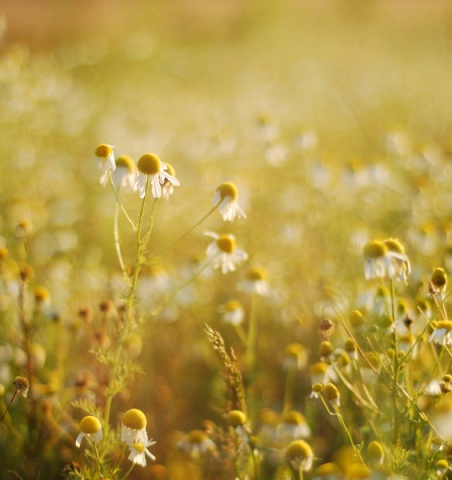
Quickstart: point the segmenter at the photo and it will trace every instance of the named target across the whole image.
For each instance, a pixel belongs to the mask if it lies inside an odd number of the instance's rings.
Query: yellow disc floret
[[[299,457],[306,458],[313,455],[312,449],[308,443],[302,440],[297,440],[290,443],[286,450],[286,457],[291,458]]]
[[[405,253],[404,247],[401,242],[397,239],[390,238],[390,239],[385,240],[383,243],[387,248],[389,251],[404,255]]]
[[[245,413],[239,410],[233,410],[229,412],[228,417],[228,421],[231,426],[235,428],[245,425],[246,423],[247,418]]]
[[[119,168],[123,168],[127,169],[130,173],[134,171],[135,167],[135,163],[134,162],[130,157],[125,155],[122,155],[117,158],[116,159],[116,166]]]
[[[377,441],[371,441],[367,448],[367,453],[371,460],[372,460],[378,463],[382,461],[384,457],[384,451],[382,445]]]
[[[141,410],[137,409],[129,409],[124,415],[122,419],[122,423],[124,426],[134,430],[141,430],[145,429],[147,424],[147,420],[145,414]]]
[[[284,413],[283,418],[284,423],[291,425],[300,425],[305,423],[305,419],[303,415],[299,412],[295,410],[291,410]]]
[[[94,434],[98,432],[101,428],[101,424],[100,422],[96,417],[92,416],[86,416],[81,420],[80,425],[80,429],[83,433],[88,434]]]
[[[188,441],[192,444],[200,444],[204,442],[207,438],[207,436],[205,432],[201,430],[197,429],[193,429],[195,430],[190,431],[188,435]]]
[[[233,201],[237,200],[238,196],[238,190],[235,184],[234,184],[230,182],[223,182],[216,190],[219,194],[220,200],[222,200],[228,197],[229,197],[231,201]]]
[[[145,448],[142,442],[135,442],[133,443],[132,444],[132,448],[139,452],[139,453],[143,453],[145,449]]]
[[[247,280],[252,281],[259,281],[264,280],[266,279],[268,275],[266,270],[262,268],[256,267],[249,269],[246,276]]]
[[[373,241],[366,244],[363,249],[363,256],[366,258],[379,258],[384,256],[387,252],[388,248],[384,243],[377,241]]]
[[[161,161],[158,156],[152,153],[147,153],[142,155],[138,161],[137,166],[138,170],[143,174],[148,175],[154,175],[162,171],[162,166]]]
[[[444,270],[445,269],[439,268],[435,268],[435,269],[432,273],[431,279],[431,283],[436,287],[441,289],[445,288],[445,287],[447,283],[447,275]]]
[[[327,400],[332,402],[338,399],[340,395],[338,390],[336,386],[331,383],[329,383],[325,385],[324,389],[324,393],[325,397]]]
[[[113,151],[112,146],[105,144],[100,144],[95,150],[95,156],[103,160],[108,159],[113,153]]]
[[[236,245],[235,238],[229,235],[223,235],[218,238],[216,242],[218,247],[221,251],[227,253],[231,253],[235,251]]]

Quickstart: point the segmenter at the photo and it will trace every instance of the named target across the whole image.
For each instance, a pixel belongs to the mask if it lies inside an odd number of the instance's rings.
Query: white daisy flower
[[[240,325],[244,319],[244,310],[239,301],[231,300],[218,307],[218,312],[222,313],[222,320],[226,323],[236,326]]]
[[[116,167],[113,150],[115,147],[111,145],[101,144],[95,150],[95,156],[97,156],[99,169],[103,172],[111,171],[111,172],[115,171]]]
[[[216,451],[216,444],[210,439],[204,431],[197,429],[190,432],[182,439],[177,443],[177,447],[186,452],[193,458],[199,458],[205,455]]]
[[[167,179],[166,178],[162,186],[162,195],[164,199],[168,201],[170,197],[174,192],[174,186],[172,182]],[[176,174],[175,170],[173,166],[167,163],[165,164],[167,168],[166,173],[170,175],[175,178],[176,178]]]
[[[180,182],[173,176],[167,172],[168,168],[167,165],[162,162],[157,155],[151,153],[147,153],[141,156],[137,164],[138,172],[133,190],[139,190],[140,194],[140,198],[144,198],[146,194],[146,184],[149,177],[152,189],[152,195],[154,198],[158,198],[162,197],[162,184],[163,186],[166,180],[174,186],[179,186]]]
[[[146,430],[147,420],[145,415],[140,409],[130,409],[123,415],[121,426],[121,441],[126,443],[129,447],[136,443],[147,444],[148,438]]]
[[[365,264],[364,265],[364,275],[366,280],[376,278],[393,278],[397,276],[405,278],[406,274],[410,272],[410,267],[408,259],[406,255],[390,250],[388,246],[383,242],[373,241],[368,243],[364,247],[363,252]]]
[[[213,200],[214,205],[219,204],[219,210],[222,216],[224,221],[228,221],[232,222],[236,216],[239,218],[246,218],[245,214],[239,205],[237,201],[238,197],[238,190],[234,183],[226,182],[220,185],[216,190]]]
[[[303,438],[308,438],[311,434],[311,430],[305,419],[304,415],[299,412],[295,410],[291,410],[284,413],[282,421],[277,427],[276,431],[278,439],[284,443],[288,443],[291,441]]]
[[[266,270],[262,268],[258,267],[254,267],[249,269],[244,279],[238,283],[238,289],[245,292],[250,294],[255,293],[261,296],[267,296],[269,293],[268,274]]]
[[[135,182],[136,176],[135,169],[135,165],[132,159],[126,155],[122,155],[117,158],[115,162],[116,168],[112,174],[112,178],[113,184],[115,188],[119,188],[132,190]],[[108,173],[106,170],[101,177],[100,183],[105,186],[108,182]]]
[[[132,461],[135,464],[145,467],[147,463],[145,458],[148,457],[153,461],[157,458],[146,448],[157,443],[152,440],[148,440],[144,442],[135,442],[130,445],[129,444],[130,452],[128,459]]]
[[[80,429],[81,431],[76,440],[76,446],[79,448],[83,439],[86,438],[96,443],[100,441],[103,437],[102,429],[100,421],[96,417],[92,416],[85,416],[80,423]]]
[[[452,345],[452,320],[442,320],[437,322],[432,322],[435,328],[431,334],[428,341],[431,342],[442,345]]]
[[[248,254],[245,252],[236,248],[236,243],[234,235],[219,235],[213,232],[205,232],[205,235],[209,236],[215,239],[207,248],[207,259],[208,261],[214,269],[221,268],[222,273],[225,274],[231,271],[235,271],[237,265],[244,261],[248,258]]]

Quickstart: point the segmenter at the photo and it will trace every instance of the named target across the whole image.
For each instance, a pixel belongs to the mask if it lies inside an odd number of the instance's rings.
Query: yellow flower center
[[[229,182],[225,182],[220,185],[215,191],[220,193],[220,199],[222,200],[227,197],[230,197],[231,200],[234,201],[238,198],[238,190],[234,183]]]
[[[318,362],[310,366],[310,372],[313,374],[324,374],[326,371],[328,367],[328,366],[326,363],[322,362]]]
[[[310,446],[305,441],[301,440],[297,440],[290,443],[286,450],[286,455],[290,458],[299,457],[306,458],[313,455],[313,452]]]
[[[432,284],[436,287],[443,287],[446,285],[447,281],[447,276],[443,268],[436,268],[433,272],[431,278],[431,280]]]
[[[331,383],[327,383],[329,384],[325,385],[324,392],[325,398],[330,401],[337,399],[340,395],[338,390],[336,386]]]
[[[110,157],[113,153],[113,150],[111,146],[106,144],[100,144],[95,150],[95,154],[98,158],[102,159],[106,159]]]
[[[44,301],[50,298],[50,294],[48,290],[46,288],[42,287],[36,287],[35,291],[34,292],[34,297],[37,303],[44,302]]]
[[[138,170],[142,173],[146,175],[154,175],[162,171],[162,167],[161,162],[158,156],[154,154],[150,153],[145,153],[147,154],[142,155],[138,161],[137,166]]]
[[[228,416],[228,420],[231,426],[235,428],[241,426],[245,425],[246,421],[246,417],[245,413],[239,410],[232,410],[229,414]]]
[[[147,424],[147,420],[146,417],[142,411],[138,409],[129,409],[124,415],[122,421],[123,425],[134,430],[144,430]]]
[[[436,328],[439,329],[444,329],[448,331],[452,330],[452,321],[450,320],[443,320],[438,322]]]
[[[236,245],[234,238],[228,235],[224,235],[219,237],[216,242],[218,247],[221,251],[227,253],[231,253],[235,251]]]
[[[363,256],[366,258],[379,258],[384,256],[387,252],[388,247],[384,244],[381,242],[377,241],[373,241],[368,243],[364,246],[363,252]]]
[[[165,162],[165,164],[167,168],[167,173],[174,177],[176,176],[176,173],[174,167],[168,163]]]
[[[371,458],[375,460],[381,460],[384,456],[384,451],[382,446],[379,442],[375,441],[373,441],[368,445],[367,450],[367,452],[370,458]]]
[[[388,239],[383,242],[389,251],[404,255],[405,251],[403,246],[399,240],[390,238],[391,239]]]
[[[95,417],[93,416],[86,416],[81,420],[80,425],[80,429],[83,433],[88,434],[93,434],[98,432],[101,428],[101,424],[99,420]]]
[[[188,439],[191,444],[200,444],[206,440],[207,436],[202,430],[201,430],[196,429],[191,431],[188,435]]]
[[[238,301],[234,300],[230,300],[225,304],[224,309],[228,312],[230,312],[238,310],[241,308],[241,304]]]
[[[139,442],[135,442],[133,443],[132,444],[132,448],[136,450],[140,453],[143,453],[145,449],[143,443]]]
[[[304,424],[305,420],[303,416],[300,412],[294,410],[292,411],[285,412],[283,418],[284,423],[291,425],[299,425]]]
[[[247,280],[252,281],[258,281],[265,280],[267,277],[267,273],[263,268],[255,267],[256,268],[251,268],[247,273]]]
[[[123,155],[119,156],[116,160],[116,166],[120,168],[124,168],[128,170],[130,173],[134,171],[135,166],[134,162],[129,156]]]

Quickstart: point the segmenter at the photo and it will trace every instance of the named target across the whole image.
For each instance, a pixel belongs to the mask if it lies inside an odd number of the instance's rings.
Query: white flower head
[[[157,442],[152,440],[148,440],[144,442],[134,442],[129,446],[130,452],[128,459],[132,461],[135,464],[145,467],[147,463],[145,458],[148,457],[153,461],[157,458],[146,448],[153,445]]]
[[[100,421],[96,417],[92,416],[85,416],[80,423],[80,429],[81,431],[76,440],[76,446],[79,448],[84,437],[85,438],[96,443],[100,441],[103,437],[102,429]]]
[[[140,409],[129,409],[124,415],[122,419],[121,430],[121,441],[126,443],[129,447],[136,443],[147,444],[148,438],[146,430],[147,420],[145,415]]]
[[[240,302],[235,300],[231,300],[218,307],[218,312],[222,313],[222,320],[226,323],[228,323],[234,326],[240,325],[244,319],[244,311],[243,307]]]
[[[306,421],[305,417],[299,412],[295,410],[291,410],[284,413],[282,421],[277,427],[276,433],[278,438],[284,443],[288,443],[291,441],[304,438],[308,438],[311,434],[311,430],[309,426]]]
[[[295,440],[289,444],[286,450],[286,456],[293,468],[298,471],[308,471],[312,469],[314,459],[314,455],[312,449],[309,444],[302,440]]]
[[[364,275],[366,280],[376,278],[392,278],[396,277],[405,279],[408,273],[410,273],[410,265],[407,256],[390,249],[391,247],[385,242],[373,241],[366,244],[363,249],[364,263]]]
[[[190,432],[182,439],[177,443],[177,447],[186,452],[193,458],[199,458],[203,456],[216,451],[216,444],[207,435],[203,430],[195,429]]]
[[[259,267],[251,267],[248,271],[244,279],[238,283],[238,289],[247,293],[251,294],[255,293],[261,296],[267,296],[269,292],[268,275],[267,271],[263,268]]]
[[[117,188],[132,190],[135,182],[136,176],[136,171],[135,165],[132,159],[126,155],[122,155],[117,158],[115,162],[116,168],[112,174],[111,173],[113,185],[116,189]],[[108,173],[106,170],[101,177],[100,183],[105,186],[108,181]]]
[[[114,150],[115,146],[104,144],[100,144],[95,150],[95,156],[97,156],[99,169],[103,172],[111,171],[111,172],[115,171],[116,167],[113,148]]]
[[[207,248],[207,260],[214,269],[221,268],[222,273],[225,274],[231,271],[235,271],[237,265],[244,261],[248,258],[248,253],[236,248],[236,243],[234,235],[219,235],[213,232],[205,232],[205,235],[212,237],[214,240]]]
[[[216,190],[213,200],[214,205],[219,204],[219,210],[222,216],[224,221],[228,221],[233,222],[236,216],[239,218],[246,218],[245,214],[239,205],[237,201],[238,197],[238,190],[235,184],[229,182],[225,182],[220,185]]]
[[[134,190],[139,190],[140,198],[144,198],[146,194],[146,187],[149,179],[152,190],[152,195],[154,198],[158,198],[162,197],[162,185],[164,185],[165,181],[169,182],[173,186],[179,186],[180,182],[173,176],[167,172],[168,168],[167,165],[162,162],[157,155],[151,153],[143,154],[138,161],[137,166],[138,172],[134,186]]]
[[[434,329],[431,334],[428,341],[438,344],[443,346],[452,344],[452,320],[442,320],[437,322],[433,323]]]
[[[164,199],[168,201],[170,197],[174,192],[174,186],[172,182],[166,178],[162,186],[162,195]],[[173,166],[167,163],[165,164],[167,168],[166,173],[170,175],[171,177],[176,178],[176,174],[175,170]]]

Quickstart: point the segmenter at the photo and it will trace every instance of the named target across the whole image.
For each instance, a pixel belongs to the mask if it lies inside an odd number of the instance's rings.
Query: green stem
[[[108,178],[118,205],[119,205],[125,216],[127,220],[132,227],[135,232],[137,229],[124,207],[119,197],[117,190],[115,189],[113,181],[110,170],[107,170]]]
[[[122,478],[121,480],[125,480],[130,474],[134,468],[135,467],[135,463],[132,463],[131,467],[129,469],[126,473]]]
[[[249,326],[247,346],[246,353],[246,364],[249,376],[251,375],[255,365],[255,351],[257,336],[257,317],[256,313],[257,301],[257,294],[254,292],[251,299],[251,304],[249,320]]]
[[[158,253],[153,255],[153,259],[160,256],[173,247],[188,235],[196,228],[208,218],[219,206],[221,202],[220,200],[207,214],[206,214],[196,223],[183,234],[174,241],[168,245]]]
[[[115,248],[121,270],[125,276],[125,267],[122,255],[119,237],[118,219],[119,215],[119,205],[117,202],[116,204],[114,222],[114,236]]]
[[[105,476],[104,473],[102,462],[100,458],[98,450],[97,445],[94,441],[93,444],[96,457],[97,460],[99,464],[100,472],[101,476],[103,477]]]

